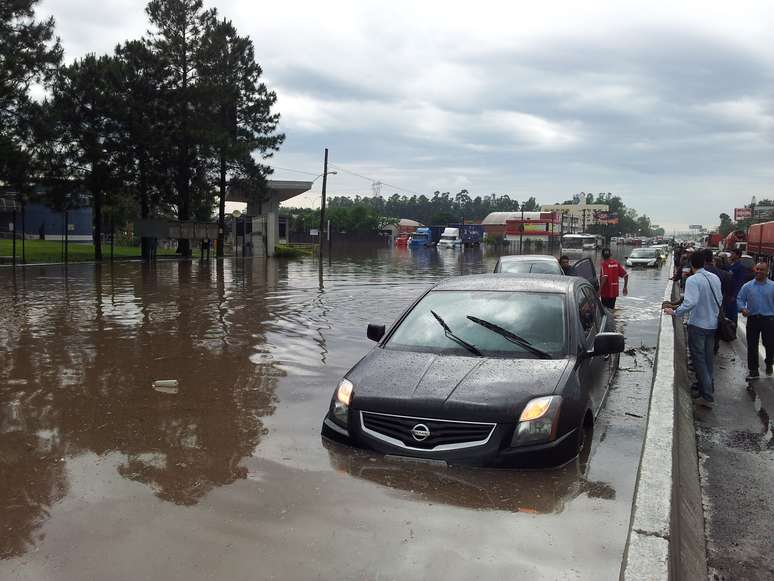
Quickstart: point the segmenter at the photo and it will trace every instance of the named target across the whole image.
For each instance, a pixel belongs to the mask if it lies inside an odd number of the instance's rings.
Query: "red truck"
[[[713,232],[706,235],[703,240],[703,246],[707,248],[718,248],[720,243],[723,238],[718,232]]]
[[[767,262],[771,265],[774,264],[774,221],[750,225],[748,229],[747,236],[747,252],[757,260],[763,260]]]

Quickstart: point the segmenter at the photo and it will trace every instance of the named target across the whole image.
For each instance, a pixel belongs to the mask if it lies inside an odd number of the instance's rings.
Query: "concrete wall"
[[[705,579],[707,574],[703,516],[690,385],[686,374],[676,376],[676,362],[686,354],[682,322],[661,313],[654,377],[648,416],[648,422],[633,505],[627,547],[621,571],[621,579],[632,580]],[[670,301],[675,298],[675,289],[670,281],[663,299]]]

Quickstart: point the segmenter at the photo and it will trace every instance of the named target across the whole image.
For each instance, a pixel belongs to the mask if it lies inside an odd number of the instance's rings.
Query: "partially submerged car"
[[[625,262],[626,266],[633,267],[639,266],[648,267],[652,267],[661,266],[662,262],[661,256],[658,250],[654,248],[644,247],[633,249],[631,255],[625,258]]]
[[[564,273],[557,258],[551,255],[506,255],[499,258],[495,266],[494,273],[525,274],[550,274],[563,275]],[[582,258],[574,263],[572,267],[575,275],[585,278],[598,290],[599,285],[594,264],[590,258]]]
[[[348,372],[336,387],[321,430],[324,437],[387,454],[457,464],[523,467],[544,467],[562,465],[575,457],[583,446],[585,435],[599,412],[618,365],[618,355],[624,348],[624,337],[616,331],[612,313],[603,307],[594,288],[583,277],[503,274],[466,276],[449,279],[434,286],[409,307],[387,333],[383,325],[368,325],[367,336],[379,344]]]

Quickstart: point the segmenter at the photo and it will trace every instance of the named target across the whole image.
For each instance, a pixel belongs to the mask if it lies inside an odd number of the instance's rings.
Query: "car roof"
[[[456,291],[522,291],[568,293],[576,286],[583,283],[588,283],[585,279],[579,277],[560,275],[536,274],[521,274],[498,273],[452,277],[444,280],[435,285],[431,290]]]
[[[540,261],[547,262],[558,262],[557,258],[551,255],[508,255],[499,257],[500,262],[536,262]]]

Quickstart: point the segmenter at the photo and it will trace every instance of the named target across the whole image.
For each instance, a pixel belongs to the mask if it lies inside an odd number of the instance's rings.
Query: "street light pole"
[[[327,179],[328,169],[328,149],[326,146],[324,154],[324,169],[322,177],[321,209],[318,235],[319,249],[319,257],[321,261],[323,257],[323,232],[325,224],[326,196]]]

